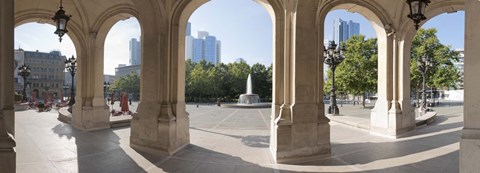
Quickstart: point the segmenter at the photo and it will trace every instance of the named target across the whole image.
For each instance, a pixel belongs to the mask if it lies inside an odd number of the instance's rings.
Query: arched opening
[[[184,109],[189,113],[190,126],[191,144],[208,149],[212,147],[211,141],[222,140],[233,143],[249,154],[244,154],[242,160],[251,161],[255,157],[265,160],[268,156],[269,134],[272,109],[272,89],[274,74],[275,54],[272,50],[275,45],[272,32],[274,28],[274,17],[270,5],[265,1],[252,2],[239,0],[235,1],[215,0],[210,2],[202,1],[194,1],[188,4],[180,17],[179,24],[178,77],[177,92],[176,96],[179,102],[186,102]],[[259,108],[250,109],[240,108],[237,104],[240,95],[248,92],[247,79],[250,73],[253,93],[258,95],[266,108]],[[199,50],[204,43],[206,48],[213,39],[216,43],[215,56],[208,56],[210,50]],[[226,146],[219,143],[214,145],[227,150],[217,152],[233,156],[241,156],[234,152],[226,151],[233,146]],[[261,155],[254,156],[255,151],[262,151]],[[204,88],[196,86],[201,84],[203,79]],[[254,107],[262,103],[248,105]],[[207,54],[201,56],[202,51]],[[213,61],[209,57],[215,57]],[[179,118],[177,110],[177,122]],[[206,90],[196,90],[202,88]]]
[[[31,74],[27,77],[26,92],[28,100],[34,105],[41,103],[46,104],[47,107],[54,106],[61,101],[65,101],[71,97],[71,87],[75,88],[75,84],[72,85],[70,74],[65,69],[65,61],[66,59],[77,55],[74,44],[68,35],[61,44],[58,40],[58,36],[52,33],[55,29],[54,25],[34,23],[26,23],[15,27],[15,60],[17,65],[15,73],[15,91],[21,92],[24,83],[23,79],[18,73],[18,67],[25,64],[31,67]],[[38,92],[33,93],[34,90]]]
[[[389,51],[392,45],[390,35],[386,34],[392,30],[389,20],[382,14],[386,14],[381,8],[375,7],[375,4],[361,1],[357,1],[353,3],[332,2],[325,5],[319,11],[320,24],[325,24],[320,27],[321,33],[325,33],[326,38],[336,39],[331,36],[333,32],[333,21],[326,21],[327,14],[332,10],[339,9],[345,9],[353,13],[359,13],[354,15],[350,14],[363,22],[362,25],[366,25],[370,24],[371,28],[367,29],[366,33],[369,33],[370,37],[376,37],[376,40],[370,40],[369,44],[365,38],[359,39],[355,37],[357,41],[360,45],[365,44],[365,46],[354,46],[359,50],[352,50],[353,57],[356,57],[364,63],[351,62],[350,59],[346,61],[353,65],[350,69],[345,69],[345,72],[341,78],[350,78],[345,83],[353,86],[341,86],[347,90],[358,93],[362,96],[367,90],[376,94],[368,99],[375,100],[371,113],[368,111],[353,111],[348,114],[359,116],[354,119],[358,121],[355,126],[368,130],[372,133],[376,133],[388,135],[396,135],[398,129],[404,127],[398,127],[392,124],[388,113],[392,106],[391,101],[394,97],[390,90],[393,85],[393,81],[391,77],[393,73],[393,60],[392,55]],[[334,18],[338,30],[343,29],[345,33],[337,32],[337,40],[343,40],[348,39],[349,32],[356,32],[359,25],[352,21],[350,25],[354,26],[352,31],[349,27],[349,22],[343,21]],[[346,122],[342,116],[330,116],[332,121],[342,122]],[[350,72],[355,70],[359,72],[356,77]],[[363,64],[371,67],[366,67],[358,68],[359,64]],[[326,114],[330,106],[325,105]],[[368,44],[371,50],[364,50]],[[328,42],[324,42],[325,47],[328,48]],[[335,94],[342,96],[343,92]],[[343,100],[337,99],[341,104]],[[326,40],[322,36],[320,40]],[[390,128],[397,128],[395,129],[386,130]],[[360,78],[362,80],[354,82]],[[343,12],[344,16],[348,13]],[[363,72],[359,71],[365,68]],[[357,92],[354,88],[358,88]],[[323,89],[330,89],[326,87]],[[364,119],[357,119],[360,117]]]
[[[104,97],[110,108],[111,116],[120,118],[124,115],[128,116],[136,112],[140,98],[141,53],[141,28],[137,19],[133,17],[115,23],[108,32],[105,40],[103,73],[104,79]],[[126,99],[127,103],[122,104]]]
[[[377,96],[378,64],[378,56],[377,35],[370,21],[359,13],[352,13],[341,9],[330,11],[325,18],[324,31],[325,38],[323,46],[328,49],[332,40],[339,47],[345,48],[344,59],[340,64],[336,65],[335,80],[335,89],[337,104],[340,114],[338,115],[352,116],[364,119],[365,124],[370,121],[370,110],[374,107]],[[324,91],[325,95],[324,99],[326,115],[335,113],[329,110],[332,98],[330,98],[332,85],[332,67],[324,62]],[[333,117],[333,121],[338,120]]]
[[[50,23],[33,23],[34,19],[19,22],[16,24],[14,41],[15,49],[15,62],[16,66],[27,65],[31,68],[30,75],[24,80],[18,73],[18,67],[15,67],[14,78],[16,92],[25,85],[27,99],[26,103],[18,103],[15,107],[15,131],[17,159],[16,165],[27,165],[33,163],[44,166],[51,166],[42,155],[49,157],[53,157],[52,146],[57,151],[62,153],[63,158],[74,156],[74,151],[65,150],[57,143],[50,139],[42,141],[41,139],[46,139],[44,132],[50,132],[54,135],[52,132],[61,129],[66,131],[65,125],[57,120],[59,114],[58,110],[62,108],[68,108],[68,103],[72,97],[72,90],[76,93],[77,83],[77,78],[72,84],[72,76],[65,68],[65,60],[73,56],[77,59],[80,45],[75,34],[74,30],[64,35],[61,43],[59,42],[58,37],[54,32],[56,28]]]

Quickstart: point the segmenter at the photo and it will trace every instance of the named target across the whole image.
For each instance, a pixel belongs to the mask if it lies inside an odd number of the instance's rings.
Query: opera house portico
[[[378,41],[378,100],[371,114],[370,133],[395,138],[416,128],[414,109],[410,103],[410,51],[413,38],[416,32],[415,25],[409,17],[409,7],[405,0],[254,0],[266,9],[271,16],[273,24],[273,101],[271,113],[269,147],[271,156],[276,163],[290,163],[331,154],[330,123],[325,115],[323,99],[323,45],[326,13],[336,9],[343,9],[360,14],[370,21],[376,33]],[[68,24],[68,35],[74,43],[78,59],[78,69],[76,77],[76,102],[73,107],[72,126],[82,131],[92,131],[109,128],[109,109],[105,106],[103,83],[104,45],[107,34],[114,24],[130,17],[136,17],[141,27],[142,56],[141,73],[141,94],[138,109],[131,122],[130,146],[135,149],[152,153],[174,154],[182,150],[190,143],[189,120],[185,102],[185,28],[190,15],[207,0],[64,0],[63,4],[64,10],[72,16]],[[25,23],[32,22],[55,24],[52,19],[59,6],[59,0],[0,0],[0,172],[16,172],[16,154],[14,98],[14,28]],[[426,20],[421,21],[420,25],[437,15],[465,10],[465,67],[464,126],[461,134],[459,164],[459,172],[477,172],[480,168],[478,161],[480,157],[480,106],[480,80],[476,75],[480,74],[480,6],[480,0],[432,0],[425,12]]]

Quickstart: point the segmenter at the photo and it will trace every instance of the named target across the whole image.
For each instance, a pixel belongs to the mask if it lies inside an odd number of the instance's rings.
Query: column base
[[[277,163],[300,163],[329,157],[331,152],[330,137],[330,124],[325,124],[310,123],[308,124],[285,124],[275,125],[272,131],[271,136],[277,138],[272,140],[277,143],[269,145],[273,159]]]
[[[162,105],[150,102],[143,102],[139,104],[138,113],[134,114],[131,121],[131,128],[130,145],[132,148],[148,152],[160,154],[173,155],[189,144],[189,121],[185,111],[178,111],[176,116],[173,115],[171,105]],[[178,114],[183,113],[182,116]]]
[[[1,172],[4,173],[15,173],[16,171],[16,153],[14,149],[8,150],[4,150],[0,149],[0,164]]]
[[[78,108],[75,104],[74,106],[72,116],[72,126],[78,129],[86,131],[90,131],[97,130],[106,129],[110,128],[110,111],[108,106],[104,106],[84,107]]]
[[[478,158],[480,158],[480,150],[478,149],[480,145],[480,130],[478,129],[463,129],[461,138],[460,143],[460,152],[459,161],[460,173],[465,173],[478,172],[479,169],[480,171],[480,164],[478,164]]]
[[[403,112],[400,107],[400,105],[398,102],[394,101],[390,103],[385,100],[381,101],[379,100],[376,104],[374,109],[372,109],[371,116],[371,123],[370,134],[378,135],[390,138],[396,138],[405,133],[415,129],[415,120],[410,110],[406,108],[407,111]]]

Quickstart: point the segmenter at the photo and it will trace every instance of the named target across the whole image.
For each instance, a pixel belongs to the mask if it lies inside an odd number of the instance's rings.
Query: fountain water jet
[[[223,104],[222,107],[244,108],[264,108],[271,107],[271,104],[269,103],[260,103],[260,99],[258,95],[257,94],[253,94],[252,89],[251,75],[249,73],[247,80],[246,94],[241,94],[240,96],[237,104]]]
[[[260,102],[260,99],[258,95],[257,94],[253,94],[252,91],[251,76],[249,73],[247,80],[247,89],[245,94],[241,94],[238,101],[238,104],[255,104]]]

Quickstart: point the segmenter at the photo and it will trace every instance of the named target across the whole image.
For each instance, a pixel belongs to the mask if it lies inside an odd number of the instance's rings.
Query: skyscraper
[[[197,38],[199,39],[203,39],[207,36],[209,36],[209,33],[206,31],[198,31],[197,34]]]
[[[204,59],[208,62],[216,65],[221,62],[221,41],[214,36],[209,35],[208,31],[197,31],[197,38],[196,38],[188,34],[191,32],[191,24],[187,23],[185,43],[185,59],[190,59],[194,62],[198,62]]]
[[[193,42],[193,59],[192,57],[193,62],[198,62],[202,59],[204,58],[204,40],[202,39],[194,39]]]
[[[186,36],[185,45],[185,59],[192,59],[193,57],[194,38],[195,39],[193,36],[189,35]]]
[[[217,53],[216,58],[216,64],[217,64],[221,63],[221,42],[222,41],[218,40],[216,42],[216,49]]]
[[[343,20],[339,18],[338,18],[334,20],[334,40],[337,44],[345,41],[354,35],[359,35],[360,29],[360,24],[352,21],[351,20],[348,22]]]
[[[217,42],[216,37],[212,36],[206,36],[205,38],[204,57],[206,61],[211,63],[216,64],[217,62]]]
[[[191,36],[191,23],[189,22],[187,23],[186,32],[186,36]]]
[[[130,58],[129,61],[130,65],[139,65],[141,62],[141,45],[139,41],[138,42],[136,38],[132,38],[129,43]]]

